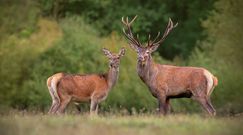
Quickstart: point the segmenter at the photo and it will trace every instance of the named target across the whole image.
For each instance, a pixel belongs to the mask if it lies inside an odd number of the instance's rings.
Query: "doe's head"
[[[125,55],[125,48],[121,48],[118,54],[110,52],[108,49],[104,48],[102,50],[106,56],[109,60],[109,66],[112,68],[119,68],[120,62],[120,58]]]

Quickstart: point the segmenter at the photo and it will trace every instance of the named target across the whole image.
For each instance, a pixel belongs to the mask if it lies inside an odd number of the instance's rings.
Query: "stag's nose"
[[[141,56],[139,56],[138,59],[140,61],[145,61],[145,58]]]

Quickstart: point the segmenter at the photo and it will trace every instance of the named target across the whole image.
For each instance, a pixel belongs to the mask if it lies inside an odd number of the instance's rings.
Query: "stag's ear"
[[[119,55],[120,57],[125,55],[125,48],[124,47],[120,50]]]
[[[150,46],[150,52],[153,52],[157,50],[159,46],[159,43],[158,45],[154,45]]]
[[[112,57],[112,54],[108,49],[104,48],[102,50],[107,57],[110,58]]]

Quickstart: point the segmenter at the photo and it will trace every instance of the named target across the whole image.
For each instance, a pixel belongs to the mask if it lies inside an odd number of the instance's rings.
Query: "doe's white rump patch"
[[[57,99],[59,103],[60,99],[57,92],[57,83],[58,83],[56,79],[57,78],[52,78],[51,83],[51,89],[56,100]]]

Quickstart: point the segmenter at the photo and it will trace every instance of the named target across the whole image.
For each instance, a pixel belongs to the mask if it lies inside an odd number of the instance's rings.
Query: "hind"
[[[55,114],[57,110],[57,109],[60,105],[60,98],[57,92],[57,85],[61,79],[64,75],[63,73],[58,73],[56,74],[55,74],[47,79],[47,86],[49,90],[49,92],[52,98],[52,103],[51,107],[48,112],[50,114]]]

